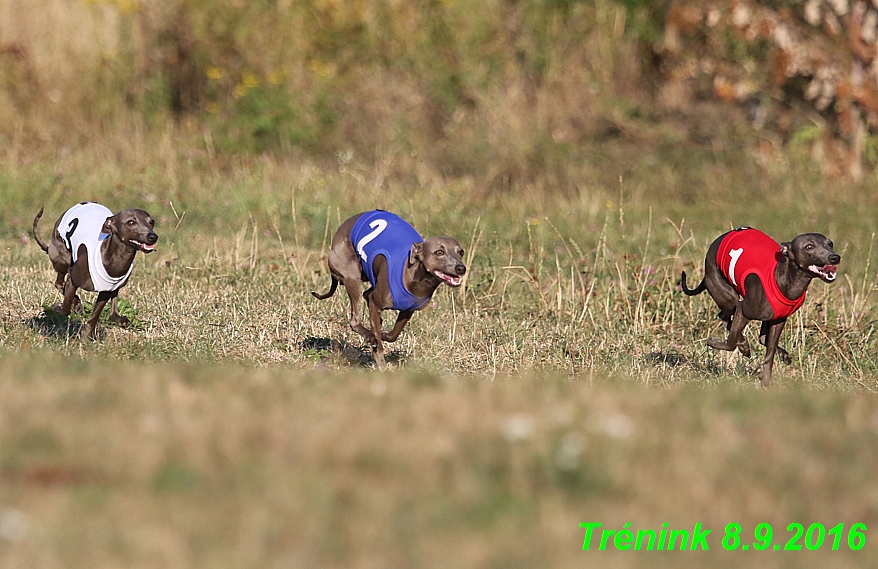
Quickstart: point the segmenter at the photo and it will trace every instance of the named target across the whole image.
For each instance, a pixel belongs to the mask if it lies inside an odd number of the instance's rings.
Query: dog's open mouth
[[[454,287],[458,287],[461,285],[462,279],[460,276],[453,276],[437,270],[432,273],[441,280],[450,286]]]
[[[137,248],[145,253],[149,253],[154,251],[154,245],[146,244],[148,243],[143,243],[133,239],[129,239],[129,242]]]
[[[825,280],[830,282],[836,279],[837,266],[827,264],[821,267],[814,265],[810,265],[808,268],[811,272],[819,276]]]

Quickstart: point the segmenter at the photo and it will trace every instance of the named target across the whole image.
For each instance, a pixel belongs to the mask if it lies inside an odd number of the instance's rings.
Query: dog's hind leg
[[[375,336],[370,330],[363,325],[360,316],[360,310],[361,286],[359,281],[349,278],[344,281],[344,285],[350,300],[350,325],[351,329],[359,334],[365,339],[370,342],[374,342]]]
[[[55,287],[63,296],[64,292],[66,273],[57,272],[56,280],[54,284]]]
[[[63,299],[61,303],[53,305],[52,310],[65,317],[70,315],[72,307],[74,303],[74,299],[78,300],[78,296],[76,294],[77,287],[73,283],[71,278],[67,278],[64,284]]]
[[[741,350],[745,356],[749,356],[749,344],[743,336],[743,331],[749,321],[744,315],[740,304],[739,304],[732,319],[729,329],[729,334],[727,339],[723,340],[711,338],[707,340],[708,345],[713,348],[728,351]],[[741,348],[746,345],[746,354]]]

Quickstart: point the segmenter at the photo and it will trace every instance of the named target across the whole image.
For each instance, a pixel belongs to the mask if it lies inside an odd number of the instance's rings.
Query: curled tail
[[[331,285],[329,291],[321,295],[316,292],[312,291],[311,294],[316,298],[322,300],[328,298],[336,292],[339,282],[333,275]]]
[[[33,226],[33,235],[37,243],[44,252],[48,253],[49,248],[47,244],[39,237],[37,230],[39,221],[44,211],[43,206],[34,217]]]
[[[705,279],[694,289],[687,288],[686,279],[686,274],[683,270],[681,277],[681,287],[684,293],[690,296],[698,295],[703,292],[706,288]]]

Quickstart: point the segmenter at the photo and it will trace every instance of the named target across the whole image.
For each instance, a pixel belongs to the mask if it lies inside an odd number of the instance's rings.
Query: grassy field
[[[0,567],[159,567],[434,568],[653,567],[877,567],[874,532],[857,552],[847,544],[854,523],[878,524],[878,308],[878,201],[872,172],[860,182],[830,175],[820,117],[793,113],[784,136],[754,129],[741,111],[701,101],[666,109],[646,63],[662,12],[649,2],[426,2],[404,6],[378,0],[277,2],[0,0],[0,488]],[[460,289],[442,288],[389,349],[389,370],[374,370],[368,346],[349,329],[345,294],[320,302],[308,293],[329,286],[325,257],[333,231],[348,216],[373,207],[394,210],[427,235],[450,235],[462,242],[469,271]],[[761,228],[781,242],[809,230],[828,234],[843,258],[835,284],[815,282],[781,338],[794,363],[776,365],[771,390],[759,389],[756,327],[747,330],[755,357],[710,350],[705,339],[726,334],[707,295],[689,298],[677,289],[681,270],[700,280],[705,251],[716,235],[741,224]],[[155,253],[139,259],[122,297],[129,330],[104,322],[97,341],[79,341],[80,316],[61,318],[46,309],[59,300],[50,263],[29,234],[34,213],[44,205],[42,236],[70,205],[90,198],[115,210],[141,206],[155,217],[160,238]],[[584,521],[612,529],[710,529],[708,552],[599,551],[599,537],[583,552]],[[724,528],[734,522],[751,549],[756,525],[770,523],[781,548],[793,537],[788,524],[845,526],[840,544],[795,551],[723,551]]]
[[[529,374],[483,379],[450,374],[334,372],[290,366],[264,368],[100,361],[31,354],[3,358],[0,386],[0,557],[4,566],[73,567],[497,567],[678,567],[682,565],[733,567],[758,563],[760,567],[874,567],[874,546],[868,530],[866,548],[853,553],[847,546],[847,529],[856,521],[875,526],[878,412],[867,395],[802,389],[761,392],[729,386],[648,388],[616,381]],[[584,532],[578,524],[596,520],[613,529],[693,528],[697,522],[710,530],[707,552],[582,550]],[[723,551],[724,526],[740,522],[747,543],[759,522],[773,525],[776,544],[785,545],[793,536],[786,525],[821,523],[828,528],[845,521],[845,538],[836,552],[829,539],[818,551]]]
[[[324,258],[334,228],[350,214],[372,207],[391,208],[410,220],[426,235],[451,234],[463,244],[470,269],[462,289],[441,288],[430,305],[417,314],[391,355],[397,368],[480,377],[532,371],[563,375],[610,374],[646,383],[752,384],[759,359],[708,350],[704,339],[725,334],[708,294],[691,299],[676,290],[682,268],[699,280],[706,246],[721,232],[738,225],[758,226],[783,241],[799,232],[819,230],[833,238],[843,258],[839,280],[833,286],[814,281],[805,307],[793,316],[784,335],[796,365],[777,369],[777,383],[823,389],[872,389],[876,387],[876,344],[874,220],[869,212],[874,202],[868,191],[852,187],[824,207],[820,188],[782,190],[761,200],[766,204],[754,211],[738,188],[727,197],[715,192],[695,204],[652,198],[645,187],[583,188],[577,197],[479,196],[479,187],[465,182],[419,186],[413,194],[398,184],[375,188],[366,169],[356,176],[288,164],[258,163],[250,170],[225,176],[198,175],[196,168],[182,173],[194,180],[187,188],[164,192],[140,180],[120,189],[112,180],[113,170],[95,172],[95,180],[71,180],[61,171],[53,179],[10,176],[2,193],[17,196],[4,213],[7,228],[2,293],[7,309],[0,346],[9,351],[33,350],[87,357],[202,363],[215,361],[260,366],[272,364],[319,365],[340,369],[368,366],[369,350],[347,326],[347,298],[342,293],[323,303],[310,297],[309,290],[326,290],[330,281]],[[73,340],[79,322],[54,319],[43,308],[57,301],[48,259],[28,237],[31,213],[44,201],[49,221],[80,199],[97,199],[114,205],[142,204],[158,221],[158,252],[139,258],[134,278],[123,293],[138,324],[135,331],[105,326],[103,341],[83,347]],[[805,197],[793,204],[787,198],[798,191]]]
[[[786,525],[877,523],[878,499],[874,482],[878,423],[875,291],[874,198],[856,186],[835,193],[829,206],[823,188],[790,182],[754,209],[743,186],[696,201],[657,199],[643,183],[588,187],[575,197],[491,197],[466,182],[408,187],[371,182],[381,173],[361,168],[356,176],[264,160],[220,177],[178,167],[187,189],[161,190],[163,183],[107,168],[17,172],[4,179],[7,202],[0,291],[4,308],[0,337],[0,560],[4,566],[75,567],[481,567],[680,566],[736,567],[755,554],[761,567],[874,567],[872,538],[858,553],[825,545],[817,551],[726,552],[721,545],[726,524],[741,523],[747,544],[757,523],[770,523],[781,546],[792,537]],[[782,338],[795,363],[777,367],[771,391],[757,389],[758,349],[752,360],[707,349],[704,339],[724,333],[707,295],[690,299],[676,289],[681,268],[701,278],[703,252],[716,234],[741,223],[761,226],[781,240],[812,228],[831,235],[844,258],[834,286],[816,282]],[[470,271],[461,290],[442,289],[392,348],[388,372],[373,371],[367,346],[348,328],[344,295],[320,303],[307,293],[329,285],[324,256],[331,232],[346,215],[373,206],[394,207],[427,234],[452,234],[463,242]],[[98,342],[79,342],[77,318],[60,319],[43,309],[58,299],[47,258],[27,236],[30,212],[44,201],[51,220],[68,202],[95,197],[115,207],[142,203],[158,220],[158,252],[140,258],[124,297],[134,325],[129,331],[105,323]],[[582,551],[583,521],[611,528],[710,528],[709,552]]]

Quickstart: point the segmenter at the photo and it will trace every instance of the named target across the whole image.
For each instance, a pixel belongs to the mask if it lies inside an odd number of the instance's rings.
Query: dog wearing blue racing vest
[[[395,342],[415,311],[426,305],[439,285],[445,283],[452,287],[458,288],[467,269],[462,260],[463,250],[458,241],[450,237],[433,237],[425,239],[408,223],[395,214],[382,210],[375,210],[355,215],[344,222],[333,236],[328,264],[332,279],[329,291],[323,294],[312,292],[313,297],[323,300],[332,296],[341,282],[350,297],[350,326],[373,346],[373,358],[379,369],[385,366],[383,342]],[[361,282],[368,282],[372,286],[362,294],[367,303],[371,330],[364,326],[360,318]],[[398,310],[399,314],[392,331],[381,330],[381,313],[385,310]]]

